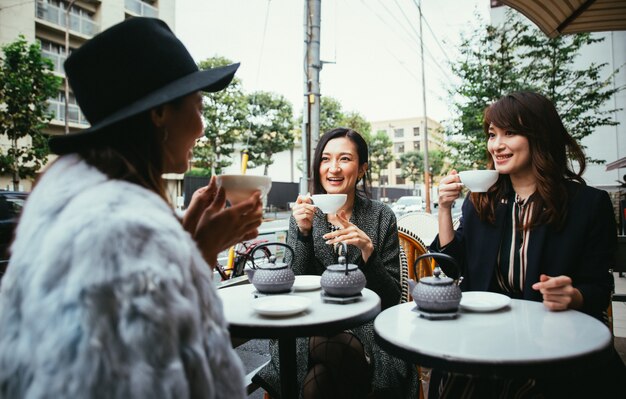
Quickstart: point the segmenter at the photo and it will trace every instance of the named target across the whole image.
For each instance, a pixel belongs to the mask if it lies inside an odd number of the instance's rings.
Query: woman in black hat
[[[169,202],[161,174],[185,172],[195,140],[203,134],[201,91],[222,91],[230,82],[238,65],[200,71],[185,48],[162,20],[135,17],[102,32],[73,53],[64,66],[77,100],[92,127],[79,133],[52,138],[49,146],[60,157],[45,171],[25,206],[13,245],[11,261],[0,290],[0,398],[42,397],[67,398],[107,397],[116,398],[235,398],[244,397],[243,368],[231,345],[220,302],[213,287],[209,265],[214,264],[218,253],[233,243],[256,236],[261,220],[261,202],[259,193],[242,203],[224,210],[224,192],[213,183],[196,193],[183,221],[178,220]]]

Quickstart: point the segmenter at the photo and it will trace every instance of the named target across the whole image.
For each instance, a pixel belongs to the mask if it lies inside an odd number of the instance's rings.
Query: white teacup
[[[271,189],[271,178],[267,176],[243,175],[218,175],[216,178],[217,185],[224,188],[227,200],[233,205],[241,202],[251,197],[254,192],[259,190],[263,198]]]
[[[335,214],[345,203],[347,198],[347,194],[317,194],[311,196],[313,202],[323,213],[328,214]]]
[[[495,170],[469,170],[459,172],[459,176],[463,185],[467,187],[471,192],[487,192],[490,187],[495,184],[498,179],[499,173]]]

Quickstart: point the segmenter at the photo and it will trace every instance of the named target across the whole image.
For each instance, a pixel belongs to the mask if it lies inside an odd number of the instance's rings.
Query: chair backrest
[[[398,226],[398,230],[419,238],[421,242],[430,245],[438,233],[438,221],[437,216],[424,212],[412,212],[399,218],[397,222]]]
[[[408,284],[408,278],[418,282],[420,278],[432,275],[435,263],[433,259],[425,259],[420,261],[417,268],[417,276],[414,274],[413,265],[417,257],[428,252],[426,245],[420,240],[420,238],[410,233],[406,233],[399,230],[398,232],[401,249],[400,253],[402,270],[401,277],[401,286],[403,291],[403,295],[406,294],[402,299],[407,301],[411,300]],[[406,270],[406,276],[404,281],[402,276],[405,274]]]

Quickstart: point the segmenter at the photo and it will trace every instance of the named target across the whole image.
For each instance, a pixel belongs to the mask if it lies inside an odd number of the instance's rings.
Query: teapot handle
[[[256,251],[261,248],[271,246],[281,246],[286,248],[290,250],[292,255],[292,259],[296,258],[295,257],[295,253],[292,247],[287,244],[279,242],[267,242],[269,243],[264,243],[256,246],[250,253],[248,256],[252,259],[252,268],[256,269],[257,268],[253,256]],[[286,266],[291,267],[290,263]]]
[[[420,260],[427,258],[431,258],[436,259],[443,260],[447,261],[454,266],[455,270],[460,274],[460,269],[457,261],[451,256],[443,253],[435,252],[430,252],[421,255],[414,260],[413,267],[414,276],[418,276],[417,270],[417,266]]]

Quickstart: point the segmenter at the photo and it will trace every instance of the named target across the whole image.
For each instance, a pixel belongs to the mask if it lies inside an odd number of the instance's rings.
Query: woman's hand
[[[453,240],[455,232],[453,227],[452,218],[452,213],[451,209],[455,200],[459,198],[461,190],[463,186],[458,175],[456,170],[452,169],[449,174],[440,181],[438,190],[439,194],[438,201],[439,206],[438,219],[438,224],[439,230],[438,234],[440,247],[443,247],[447,245]]]
[[[316,208],[312,203],[310,196],[299,195],[292,209],[292,214],[295,220],[299,230],[302,235],[307,236],[311,233],[313,221],[314,216]]]
[[[438,201],[438,205],[440,209],[445,209],[450,210],[455,200],[459,198],[461,190],[463,186],[458,175],[456,170],[452,169],[449,174],[440,181],[438,190],[439,194]]]
[[[327,240],[325,244],[333,244],[343,242],[343,243],[355,246],[360,249],[364,262],[367,262],[374,250],[373,244],[369,236],[347,219],[345,211],[342,210],[337,216],[337,221],[339,222],[341,229],[324,235],[323,238]]]
[[[252,239],[258,236],[258,228],[262,221],[262,206],[261,195],[258,190],[247,200],[225,209],[225,194],[223,189],[219,188],[210,204],[200,212],[193,235],[205,259],[209,265],[214,266],[217,262],[217,255],[222,251],[239,242]]]
[[[543,304],[549,309],[555,311],[570,309],[581,309],[583,302],[583,297],[579,290],[573,287],[571,278],[567,276],[563,275],[555,277],[551,277],[541,273],[539,282],[533,284],[532,289],[540,291],[543,296]]]
[[[204,210],[211,205],[215,199],[217,192],[216,176],[212,176],[209,183],[206,187],[202,187],[195,191],[191,198],[190,203],[183,217],[183,227],[194,237],[198,222]]]

